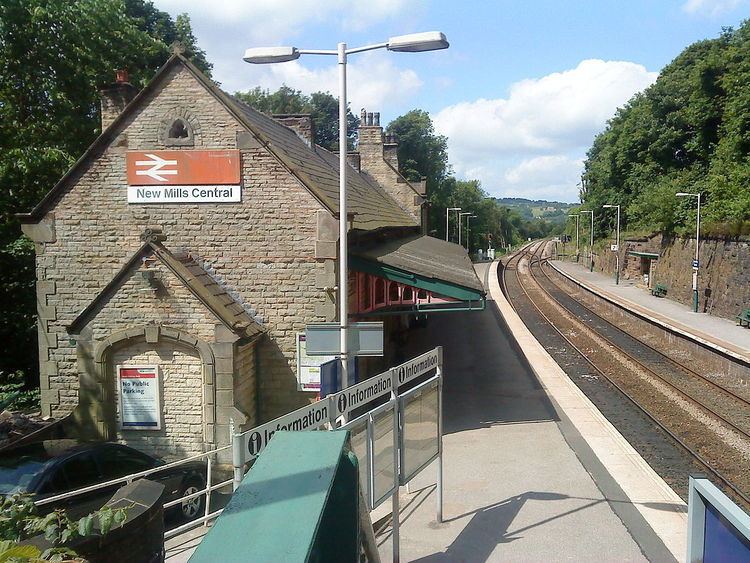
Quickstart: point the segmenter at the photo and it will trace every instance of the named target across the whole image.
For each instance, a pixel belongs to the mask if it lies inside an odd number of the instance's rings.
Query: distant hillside
[[[571,208],[577,207],[581,204],[574,204],[558,202],[551,202],[544,200],[530,200],[523,198],[494,198],[497,204],[514,210],[525,220],[543,219],[552,223],[564,223]]]

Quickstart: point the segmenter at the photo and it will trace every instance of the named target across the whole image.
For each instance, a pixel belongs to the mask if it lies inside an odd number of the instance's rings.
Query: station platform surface
[[[444,345],[444,523],[436,522],[435,467],[429,467],[401,492],[400,552],[402,561],[620,561],[684,561],[687,523],[684,503],[625,441],[531,335],[500,292],[496,263],[476,266],[489,291],[486,311],[432,315],[422,336],[425,350],[438,345]],[[393,560],[389,528],[377,535],[383,561]]]
[[[652,296],[648,290],[637,286],[636,281],[621,279],[619,285],[615,283],[614,277],[597,272],[590,272],[585,264],[567,261],[551,260],[551,265],[576,280],[585,287],[592,289],[608,298],[655,320],[708,345],[750,362],[750,329],[738,325],[735,321],[700,312],[695,314],[689,306],[669,299]]]

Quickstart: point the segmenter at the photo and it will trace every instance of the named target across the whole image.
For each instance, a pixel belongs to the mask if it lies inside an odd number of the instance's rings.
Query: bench
[[[665,297],[667,293],[668,290],[667,286],[661,283],[657,283],[651,290],[651,294],[656,297]]]
[[[740,326],[745,326],[750,328],[750,309],[746,309],[736,316],[736,318]]]

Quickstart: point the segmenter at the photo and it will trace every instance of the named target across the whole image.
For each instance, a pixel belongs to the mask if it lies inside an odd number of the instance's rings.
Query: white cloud
[[[715,17],[732,11],[745,1],[741,0],[687,0],[682,6],[682,10],[689,14],[700,15],[706,15],[710,17]]]
[[[241,25],[244,31],[244,41],[255,44],[274,43],[298,34],[304,26],[324,22],[337,24],[343,29],[360,31],[381,21],[402,15],[406,0],[368,0],[368,2],[349,2],[345,0],[238,0],[222,0],[211,2],[204,0],[156,0],[155,4],[161,9],[173,14],[189,12],[194,26],[203,20],[234,27]]]
[[[542,181],[541,173],[563,166],[570,173],[570,162],[578,162],[596,133],[602,130],[617,108],[625,103],[631,96],[654,82],[658,74],[638,64],[620,61],[584,60],[574,69],[550,74],[541,78],[523,80],[512,85],[508,97],[463,102],[443,109],[434,118],[436,130],[449,138],[449,159],[460,176],[480,179],[487,190],[492,192],[515,186],[521,190],[531,186],[520,181],[533,171],[537,178],[533,184],[540,190],[544,181],[551,191],[560,191],[551,176]],[[569,189],[573,200],[577,195],[573,183]]]
[[[410,98],[420,89],[423,83],[415,71],[396,67],[388,56],[381,53],[374,52],[361,54],[347,63],[347,98],[355,115],[363,107],[373,111],[380,111],[386,104],[391,105]],[[255,72],[251,75],[247,72],[242,83],[226,85],[228,90],[245,90],[257,86],[274,91],[283,84],[309,94],[318,91],[330,92],[334,97],[338,97],[338,69],[333,56],[331,64],[319,69],[312,69],[303,65],[299,60],[288,63],[255,67]]]

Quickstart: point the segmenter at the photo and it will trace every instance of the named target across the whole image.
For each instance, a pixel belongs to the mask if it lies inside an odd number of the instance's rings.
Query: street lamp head
[[[605,204],[601,206],[604,208],[615,208],[619,207],[619,205]]]
[[[449,44],[443,32],[433,31],[398,36],[389,38],[387,45],[387,49],[391,51],[402,52],[418,52],[438,50],[448,48]]]
[[[695,197],[699,197],[702,195],[699,193],[695,194],[693,193],[679,192],[675,194],[675,196],[680,197],[690,196]]]
[[[246,62],[253,64],[263,64],[287,62],[300,58],[300,53],[298,49],[294,47],[282,46],[284,47],[266,47],[250,48],[246,50],[243,59]]]

